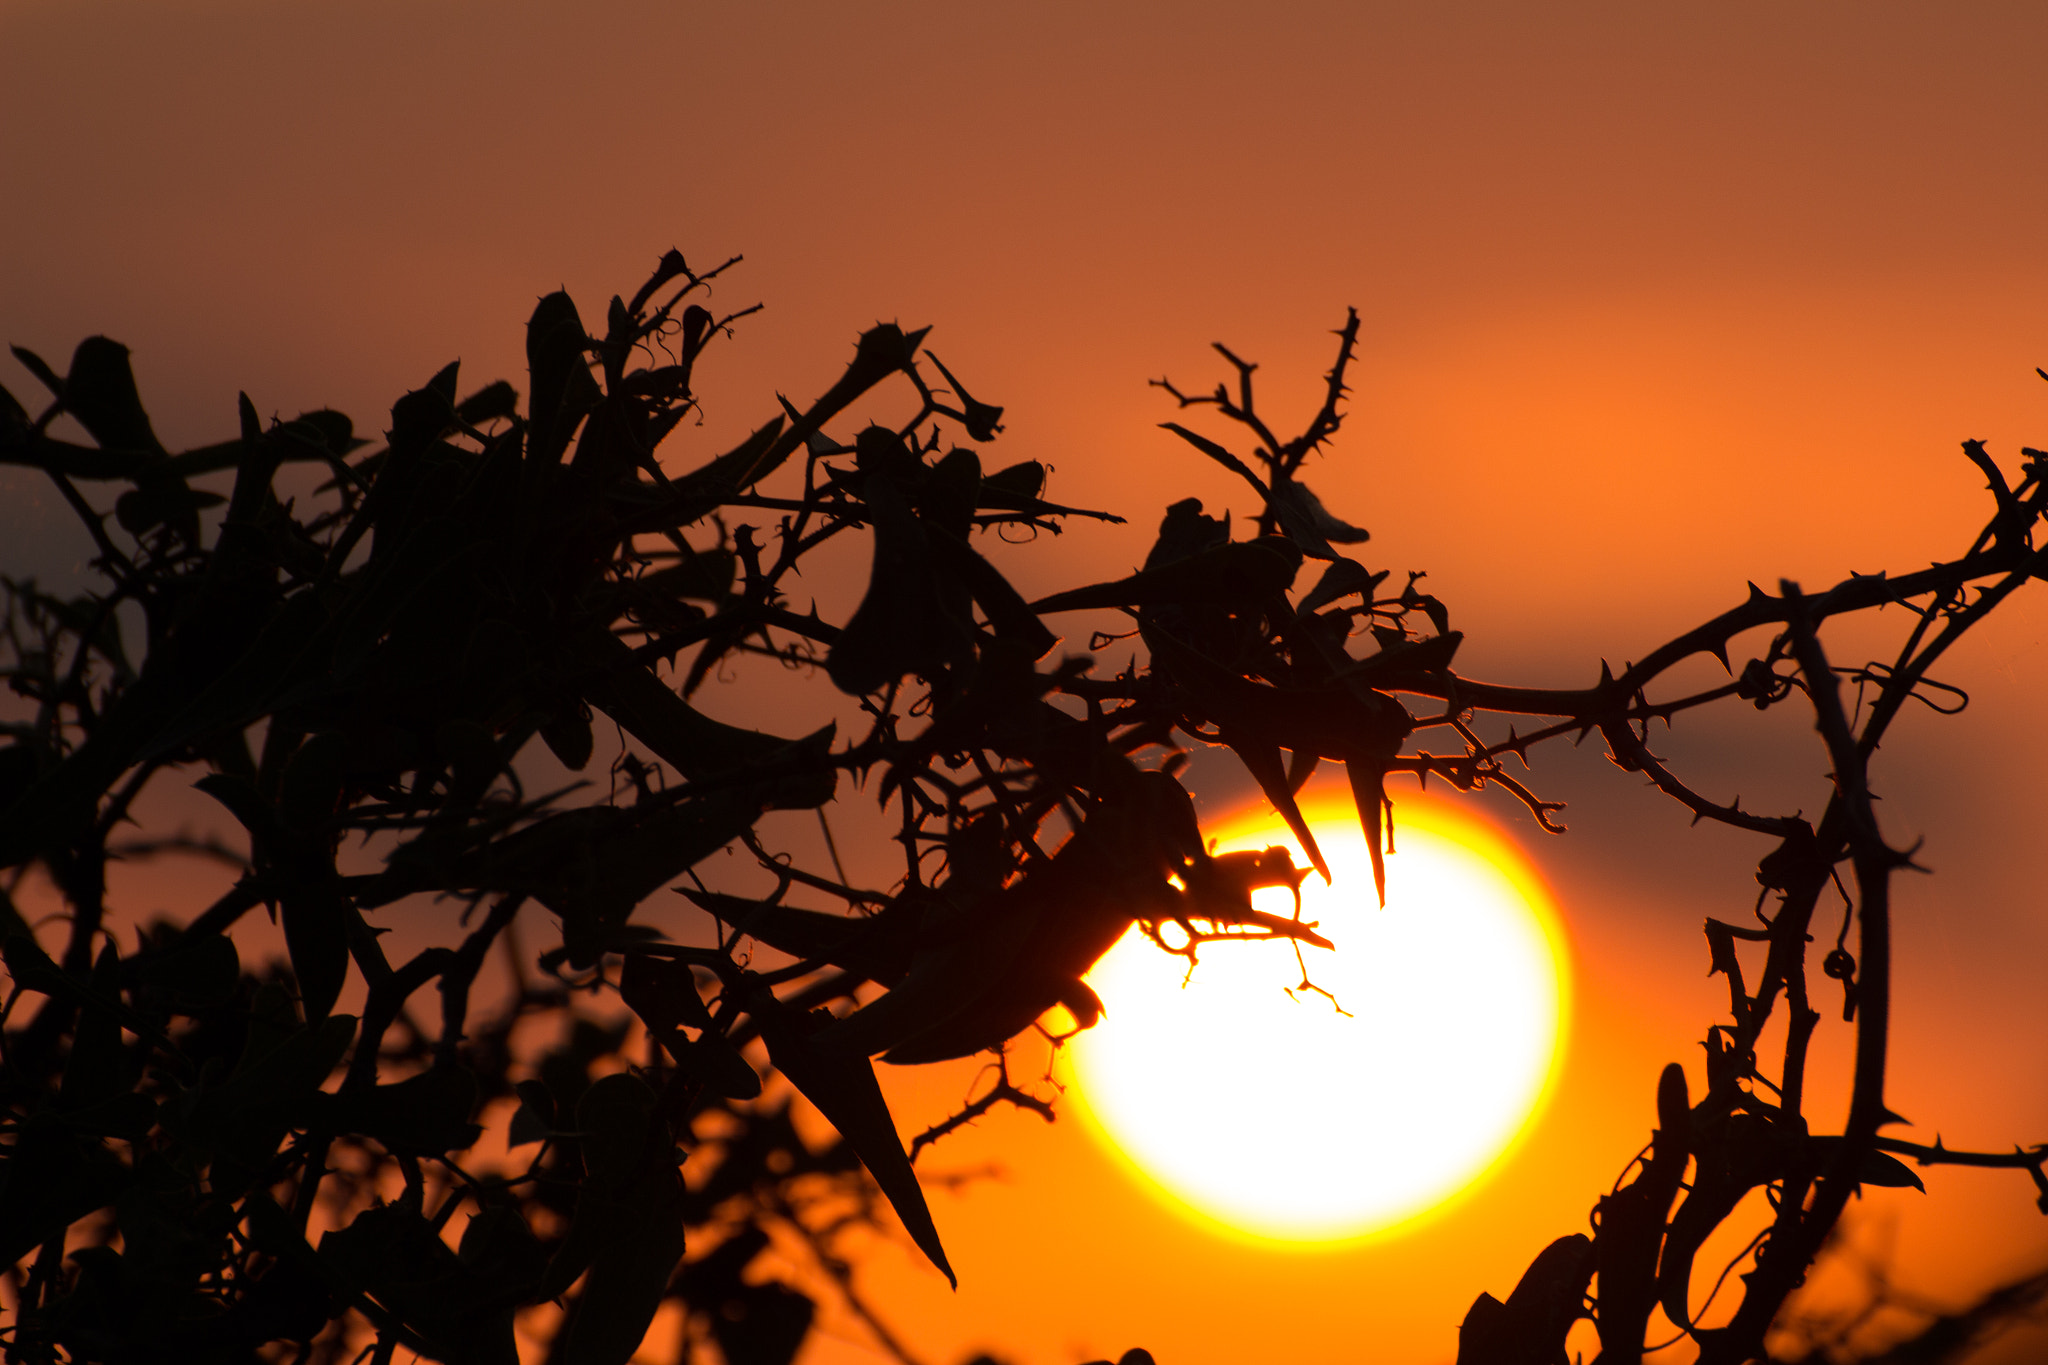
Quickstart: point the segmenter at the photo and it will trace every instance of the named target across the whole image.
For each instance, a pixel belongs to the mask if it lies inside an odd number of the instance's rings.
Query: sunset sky
[[[935,326],[928,344],[979,394],[1008,408],[995,458],[1053,465],[1050,497],[1127,514],[1001,558],[1027,596],[1123,573],[1143,558],[1164,503],[1190,492],[1243,513],[1244,495],[1156,426],[1176,414],[1151,377],[1204,388],[1222,376],[1211,341],[1259,362],[1262,400],[1283,424],[1306,419],[1348,304],[1364,317],[1350,420],[1308,479],[1332,510],[1371,529],[1365,563],[1427,573],[1466,638],[1459,669],[1491,680],[1579,685],[1786,576],[1809,586],[1960,554],[1989,506],[1957,443],[1977,437],[2012,471],[2022,444],[2048,445],[2048,85],[2048,8],[2033,4],[1095,4],[301,3],[0,3],[0,335],[60,364],[92,332],[127,342],[159,432],[173,449],[231,433],[239,388],[267,415],[333,405],[379,431],[393,398],[460,356],[466,388],[524,374],[521,328],[537,296],[566,285],[591,319],[675,245],[700,267],[743,253],[718,302],[767,305],[699,370],[706,420],[663,449],[680,470],[827,385],[875,320]],[[1574,1230],[1649,1134],[1658,1067],[1681,1060],[1701,1087],[1699,1037],[1727,1000],[1707,971],[1701,917],[1748,915],[1757,840],[1701,827],[1589,748],[1535,754],[1534,786],[1570,805],[1562,838],[1483,798],[1551,882],[1570,943],[1576,1005],[1559,1088],[1527,1143],[1487,1183],[1417,1231],[1332,1253],[1262,1250],[1196,1229],[1130,1182],[1077,1121],[1001,1116],[926,1160],[943,1170],[1000,1162],[1006,1177],[933,1199],[962,1288],[955,1294],[907,1249],[880,1247],[867,1268],[876,1301],[932,1365],[987,1348],[1021,1365],[1064,1365],[1146,1344],[1164,1365],[1252,1360],[1447,1363],[1474,1294],[1502,1295],[1546,1241]],[[1908,716],[1876,766],[1885,832],[1936,873],[1901,881],[1892,1106],[1920,1125],[1905,1136],[1993,1150],[2048,1140],[2048,909],[2042,903],[2048,585],[2021,594],[1944,665],[1974,701],[1962,717]],[[1947,1302],[2048,1260],[2048,1228],[2023,1173],[1928,1171],[1929,1195],[1883,1191],[1851,1207],[1849,1242],[1890,1262],[1896,1282]],[[1791,706],[1690,717],[1653,745],[1711,792],[1759,809],[1821,809],[1825,757]],[[74,582],[90,549],[46,484],[0,469],[0,569]],[[893,1075],[906,1132],[945,1114],[972,1070]],[[1814,1114],[1839,1115],[1847,1030],[1824,1024]],[[1205,759],[1204,814],[1228,815],[1245,791]],[[851,1325],[805,1365],[875,1360]],[[776,725],[774,710],[711,698],[729,719]],[[29,402],[35,382],[8,359],[0,382]]]

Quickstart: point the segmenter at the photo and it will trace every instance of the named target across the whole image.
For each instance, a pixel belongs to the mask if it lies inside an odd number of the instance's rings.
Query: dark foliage
[[[810,1331],[821,1282],[908,1357],[857,1294],[840,1238],[892,1213],[936,1267],[952,1271],[872,1067],[999,1052],[1057,1004],[1086,1028],[1101,1012],[1082,975],[1135,922],[1175,953],[1241,937],[1323,943],[1311,924],[1253,909],[1250,893],[1323,870],[1294,795],[1321,761],[1343,764],[1379,870],[1392,774],[1509,791],[1549,828],[1556,809],[1507,770],[1545,740],[1599,734],[1616,762],[1707,818],[1763,837],[1753,922],[1708,922],[1713,967],[1729,980],[1730,1020],[1709,1032],[1706,1093],[1665,1071],[1654,1139],[1579,1234],[1546,1249],[1505,1302],[1481,1295],[1458,1345],[1465,1365],[1561,1361],[1567,1331],[1591,1317],[1607,1362],[1639,1359],[1659,1313],[1717,1362],[1750,1360],[1859,1185],[1920,1183],[1897,1158],[2018,1167],[2042,1184],[2043,1147],[1976,1156],[1886,1138],[1887,879],[1908,862],[1879,835],[1865,768],[1905,700],[1949,697],[1926,674],[1954,640],[2044,566],[2031,534],[2048,505],[2048,457],[2031,450],[2017,487],[1972,443],[1996,500],[1988,527],[1958,560],[1902,577],[1857,576],[1822,593],[1765,592],[1586,689],[1524,689],[1461,678],[1446,606],[1348,556],[1367,535],[1328,512],[1301,476],[1336,433],[1359,321],[1346,321],[1319,412],[1283,441],[1254,406],[1252,366],[1223,351],[1235,382],[1178,402],[1219,416],[1252,450],[1168,424],[1251,487],[1261,508],[1249,539],[1191,499],[1172,503],[1138,572],[1027,603],[977,547],[977,534],[1098,515],[1046,501],[1042,466],[981,467],[1002,418],[898,326],[873,327],[827,392],[682,475],[655,453],[694,412],[693,366],[734,320],[705,310],[707,281],[674,254],[592,334],[566,294],[542,299],[527,330],[527,402],[501,382],[461,397],[454,365],[396,403],[381,447],[333,411],[265,423],[245,397],[237,439],[173,455],[156,440],[119,344],[90,338],[64,372],[17,350],[52,396],[36,416],[0,390],[0,461],[43,470],[93,533],[105,589],[73,601],[9,580],[5,674],[17,699],[0,753],[0,868],[44,870],[65,898],[68,932],[52,955],[4,898],[7,971],[0,1231],[14,1302],[8,1360],[346,1360],[362,1339],[462,1365],[513,1361],[516,1314],[566,1362],[623,1362],[667,1299],[730,1365],[786,1365]],[[1747,812],[1692,791],[1648,749],[1651,724],[1729,698],[1763,709],[1797,698],[1814,709],[1837,789],[1819,820]],[[729,658],[771,656],[857,699],[860,733],[767,734],[718,722],[691,701]],[[1814,1134],[1804,1111],[1810,926],[1845,863],[1854,907],[1823,964],[1857,1029],[1854,1100],[1841,1132]],[[876,799],[891,815],[902,871],[885,891],[771,852],[757,832],[764,814]],[[1309,853],[1211,856],[1179,776],[1190,744],[1232,749]],[[106,902],[108,861],[199,851],[244,865],[233,888],[190,922],[137,925]],[[1694,1325],[1693,1253],[1760,1186],[1774,1207],[1722,1326]],[[192,781],[245,830],[247,851],[123,835],[138,794],[156,780]],[[790,605],[791,576],[822,544],[851,531],[872,539],[866,595],[841,623]],[[1830,618],[1891,604],[1913,623],[1893,662],[1833,666],[1818,636]],[[580,771],[598,754],[600,716],[626,737],[606,797],[529,790],[531,744]],[[462,935],[394,963],[372,924],[440,897],[468,906]],[[1150,660],[1108,677],[1047,623],[1112,612]],[[281,922],[290,964],[248,971],[233,930],[260,907]],[[695,907],[716,947],[673,943],[633,915],[675,892]],[[775,881],[758,897],[713,890],[692,869],[736,847]],[[1667,670],[1702,651],[1730,667],[1724,686],[1652,702]],[[912,414],[837,442],[825,428],[880,389]],[[483,1104],[516,1097],[505,1165],[474,1153]],[[551,913],[559,939],[523,948],[515,920],[528,903]],[[838,1134],[808,1143],[790,1118],[794,1089]],[[277,492],[288,464],[325,476],[304,507]],[[1776,1009],[1789,1015],[1782,1060],[1766,1068],[1757,1041]],[[518,988],[486,1007],[478,976],[496,953]],[[1004,1080],[969,1110],[1037,1100]],[[822,1274],[796,1283],[773,1269],[799,1253]],[[1734,668],[1731,643],[1761,630],[1762,654]],[[130,655],[122,615],[139,612],[147,640]],[[353,976],[364,992],[359,1016],[335,1012]],[[66,413],[94,444],[51,434]]]

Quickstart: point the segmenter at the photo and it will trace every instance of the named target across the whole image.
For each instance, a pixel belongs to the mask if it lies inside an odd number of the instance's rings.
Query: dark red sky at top
[[[93,331],[125,340],[166,441],[198,444],[230,431],[238,388],[269,413],[333,404],[375,429],[391,399],[458,355],[469,381],[521,376],[520,328],[537,295],[566,284],[592,315],[675,244],[699,264],[746,254],[719,301],[768,305],[702,373],[707,421],[668,454],[684,465],[829,382],[859,329],[882,317],[922,326],[954,372],[1010,410],[998,453],[1055,465],[1053,496],[1131,516],[1006,558],[1026,588],[1066,586],[1134,564],[1166,499],[1191,489],[1220,508],[1235,494],[1155,429],[1171,412],[1147,378],[1212,383],[1215,339],[1256,360],[1275,410],[1305,410],[1347,304],[1366,319],[1351,422],[1313,483],[1332,508],[1372,529],[1369,563],[1428,572],[1469,638],[1461,664],[1484,677],[1575,683],[1740,600],[1744,582],[1916,566],[1960,551],[1986,508],[1956,442],[1978,436],[2012,468],[2020,444],[2048,445],[2048,263],[2040,244],[2048,209],[2048,12],[2033,5],[1013,5],[0,3],[0,335],[59,360]],[[1754,848],[1732,835],[1698,832],[1589,753],[1555,755],[1535,777],[1575,803],[1563,840],[1514,826],[1559,890],[1577,953],[1582,1005],[1560,1103],[1490,1189],[1414,1239],[1322,1257],[1260,1255],[1203,1239],[1123,1186],[1072,1124],[989,1123],[958,1158],[1001,1157],[1014,1179],[940,1208],[966,1284],[954,1299],[882,1254],[875,1273],[936,1360],[980,1342],[1047,1365],[1146,1340],[1169,1365],[1253,1358],[1446,1360],[1472,1294],[1505,1289],[1543,1240],[1572,1229],[1647,1133],[1656,1065],[1687,1060],[1715,1008],[1698,919],[1747,913]],[[1948,665],[1975,700],[1964,717],[1913,723],[1880,760],[1888,832],[1937,870],[1904,888],[1896,1107],[1958,1144],[2048,1139],[2039,826],[2047,605],[2024,598]],[[1900,1276],[1947,1296],[2048,1255],[2024,1179],[1938,1172],[1928,1195],[1868,1200],[1870,1236],[1896,1217]],[[1740,715],[1681,726],[1662,748],[1718,792],[1818,808],[1823,762],[1797,722]],[[0,471],[0,567],[65,577],[85,558],[56,501],[23,473]],[[962,1078],[906,1080],[908,1103],[944,1106]],[[1,382],[26,397],[34,383],[8,361]]]

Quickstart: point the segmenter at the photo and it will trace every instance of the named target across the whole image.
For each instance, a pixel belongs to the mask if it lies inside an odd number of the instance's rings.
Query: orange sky
[[[520,327],[536,296],[566,283],[592,314],[675,244],[696,263],[747,254],[720,301],[770,305],[701,371],[708,420],[669,449],[685,463],[830,381],[857,331],[880,317],[936,326],[931,344],[976,391],[1010,408],[998,454],[1054,464],[1053,496],[1131,515],[1004,558],[1028,591],[1122,572],[1142,557],[1162,502],[1186,488],[1223,507],[1244,499],[1154,428],[1170,414],[1147,377],[1213,382],[1212,339],[1259,361],[1276,412],[1303,412],[1348,303],[1366,319],[1351,423],[1312,483],[1336,511],[1373,529],[1368,563],[1428,571],[1468,638],[1461,665],[1487,678],[1576,682],[1739,600],[1743,581],[1910,567],[1959,550],[1985,508],[1956,442],[1979,436],[2004,460],[2048,434],[2048,258],[2048,99],[2038,78],[2048,13],[2035,5],[1733,4],[1713,8],[1146,4],[931,5],[0,3],[0,336],[60,360],[90,331],[125,340],[167,442],[219,439],[243,387],[265,413],[333,404],[374,429],[391,399],[458,355],[470,381],[522,376]],[[1751,841],[1686,823],[1589,752],[1539,759],[1538,785],[1573,802],[1565,839],[1514,826],[1555,885],[1575,947],[1577,1013],[1560,1095],[1522,1153],[1480,1193],[1413,1237],[1330,1255],[1259,1253],[1191,1230],[1123,1180],[1074,1122],[991,1121],[945,1157],[961,1166],[1000,1158],[1009,1181],[936,1200],[961,1292],[889,1248],[872,1262],[877,1294],[934,1365],[979,1345],[1040,1365],[1150,1344],[1164,1365],[1245,1360],[1447,1362],[1472,1295],[1504,1291],[1545,1240],[1571,1230],[1648,1132],[1657,1066],[1688,1061],[1716,1006],[1698,921],[1747,912]],[[1879,760],[1885,827],[1939,874],[1902,884],[1894,1106],[1959,1145],[2048,1139],[2037,772],[2048,742],[2026,726],[2048,681],[2048,598],[2022,596],[1946,667],[1976,698],[1963,718],[1910,720]],[[2024,1176],[1941,1171],[1921,1196],[1873,1198],[1855,1211],[1870,1241],[1894,1218],[1901,1280],[1949,1297],[2048,1255]],[[1714,792],[1818,810],[1822,761],[1792,708],[1687,723],[1659,746]],[[61,576],[85,557],[55,500],[30,479],[0,471],[4,565]],[[944,1111],[964,1075],[900,1075],[906,1130]],[[807,1365],[873,1358],[828,1341]]]

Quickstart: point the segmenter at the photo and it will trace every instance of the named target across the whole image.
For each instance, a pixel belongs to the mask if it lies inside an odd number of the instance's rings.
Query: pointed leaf
[[[53,398],[61,399],[64,388],[64,381],[47,362],[34,352],[22,346],[16,345],[10,347],[11,352],[18,362],[39,380],[50,392]]]
[[[812,1042],[812,1034],[823,1021],[797,1012],[763,992],[750,1003],[773,1063],[844,1137],[878,1184],[918,1246],[957,1289],[957,1279],[948,1262],[926,1202],[899,1137],[870,1063],[865,1056],[821,1055]]]
[[[1266,485],[1240,458],[1214,441],[1175,423],[1169,422],[1160,424],[1163,429],[1173,432],[1201,452],[1243,478],[1263,495],[1267,492]]]
[[[1370,572],[1356,562],[1340,556],[1333,560],[1314,586],[1299,602],[1298,611],[1308,613],[1350,594],[1357,593],[1368,601],[1380,582],[1388,576],[1388,571]]]
[[[318,1020],[331,1013],[346,977],[349,959],[347,918],[352,907],[346,893],[337,881],[299,885],[282,893],[278,902],[287,947],[308,1020]]]
[[[77,1110],[100,1104],[128,1092],[134,1079],[127,1076],[128,1064],[122,1041],[122,1023],[108,1011],[86,1010],[79,1016],[70,1053],[64,1065],[58,1102],[62,1109]],[[95,994],[110,999],[119,999],[121,963],[117,947],[110,940],[101,952],[92,972],[91,987]]]
[[[754,772],[774,775],[760,784],[760,794],[778,809],[810,809],[829,801],[836,786],[836,770],[822,762],[836,731],[831,724],[796,741],[724,724],[697,711],[645,665],[635,660],[625,643],[606,630],[579,639],[578,645],[593,666],[593,676],[582,684],[582,696],[628,730],[659,757],[693,782]]]
[[[799,959],[818,959],[886,985],[898,983],[908,969],[920,937],[922,910],[909,900],[899,900],[873,916],[859,918],[678,887],[686,898],[726,923],[738,934],[750,937]]]
[[[978,506],[1000,508],[1012,506],[1019,502],[1035,503],[1045,486],[1046,476],[1045,466],[1037,460],[1027,460],[995,471],[983,476],[978,497]]]
[[[1228,543],[1150,567],[1124,579],[1058,593],[1031,604],[1037,613],[1122,606],[1136,607],[1184,602],[1257,601],[1289,588],[1300,567],[1302,551],[1292,543],[1279,537],[1264,537],[1254,541]]]
[[[275,812],[247,778],[225,773],[212,773],[197,780],[191,785],[212,797],[227,809],[251,836],[252,840],[274,845],[282,836],[283,832]]]
[[[1299,806],[1278,746],[1233,736],[1226,740],[1258,784],[1275,811],[1280,813],[1316,871],[1328,882],[1332,879],[1328,864]]]
[[[1384,855],[1390,823],[1388,812],[1389,804],[1385,795],[1383,771],[1367,763],[1352,761],[1346,763],[1347,775],[1355,806],[1368,846],[1379,906],[1384,909],[1386,901]]]
[[[1912,1188],[1925,1192],[1924,1182],[1911,1168],[1888,1153],[1872,1149],[1862,1153],[1854,1175],[1856,1183],[1887,1188]],[[1839,1136],[1816,1136],[1807,1140],[1815,1151],[1817,1161],[1824,1164],[1834,1156],[1843,1141]]]
[[[508,1141],[509,1149],[546,1140],[555,1127],[555,1109],[552,1095],[540,1080],[526,1080],[518,1083],[515,1088],[521,1103],[511,1119]]]

